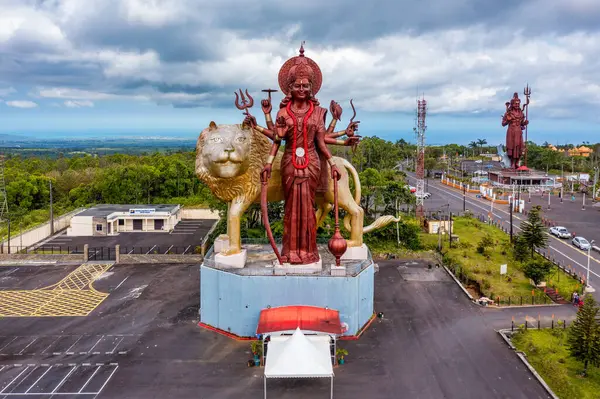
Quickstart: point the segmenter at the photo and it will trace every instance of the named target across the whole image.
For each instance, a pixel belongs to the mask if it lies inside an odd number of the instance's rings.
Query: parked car
[[[550,228],[550,234],[560,238],[571,238],[571,233],[564,227],[560,226],[557,226]]]
[[[426,191],[423,195],[423,199],[427,199],[431,197],[431,194],[427,192]],[[415,194],[415,196],[420,196],[417,194]]]
[[[404,187],[409,190],[410,190],[411,193],[415,193],[416,191],[416,187],[407,185]]]
[[[575,246],[583,250],[588,250],[591,248],[591,244],[584,238],[579,236],[574,238],[573,237],[572,244]]]

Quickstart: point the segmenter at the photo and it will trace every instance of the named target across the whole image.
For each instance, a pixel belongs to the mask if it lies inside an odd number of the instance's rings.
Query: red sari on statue
[[[326,110],[315,105],[312,100],[305,109],[295,110],[290,102],[278,111],[277,117],[285,117],[287,131],[284,138],[286,142],[284,154],[281,163],[281,171],[282,185],[286,199],[285,204],[282,261],[294,264],[306,264],[318,262],[319,256],[316,240],[316,231],[315,198],[321,175],[321,161],[317,150],[316,141],[317,135],[326,133],[325,122]]]

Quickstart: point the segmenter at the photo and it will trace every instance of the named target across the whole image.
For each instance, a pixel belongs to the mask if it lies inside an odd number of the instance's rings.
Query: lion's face
[[[247,170],[249,166],[250,151],[251,145],[251,130],[247,129],[243,129],[238,125],[222,125],[220,126],[212,125],[203,132],[204,147],[199,155],[204,166],[212,176],[222,178],[229,178],[238,176],[244,174]]]

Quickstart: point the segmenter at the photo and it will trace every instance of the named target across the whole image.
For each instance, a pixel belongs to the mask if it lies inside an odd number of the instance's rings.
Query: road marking
[[[171,247],[172,249],[174,245],[171,245],[165,252],[164,254],[167,254],[171,249]]]
[[[72,366],[72,369],[67,374],[59,383],[54,389],[51,393],[54,394],[64,383],[67,379],[75,370],[79,366]]]
[[[103,338],[104,340],[104,335],[102,335],[100,339],[92,346],[93,347],[89,349],[87,353],[90,353],[98,344]]]
[[[69,351],[83,338],[83,335],[79,337],[70,347],[65,350],[66,355],[67,354],[71,354],[70,353],[72,354],[73,353]]]
[[[111,364],[115,366],[114,370],[112,372],[104,383],[98,391],[97,394],[99,395],[107,384],[114,374],[118,368],[118,364]]]
[[[78,393],[82,393],[82,392],[84,389],[89,383],[97,373],[102,366],[100,364],[93,373],[88,379],[78,392]]]
[[[35,338],[19,352],[17,355],[21,355],[25,350],[35,342],[38,338],[37,337]]]
[[[114,263],[84,263],[58,283],[42,288],[31,290],[0,290],[0,317],[34,317],[85,316],[89,314],[106,299],[108,293],[99,292],[93,288],[92,284],[95,279],[111,268]]]
[[[145,253],[148,254],[157,246],[155,244],[153,247],[148,250],[149,251]]]
[[[18,338],[20,336],[15,336],[13,339],[4,346],[1,349],[0,347],[0,352],[8,346]]]
[[[183,254],[184,255],[188,250],[191,246],[190,244],[184,251]]]
[[[173,232],[170,234],[175,235],[192,235],[196,233],[194,232]]]
[[[110,352],[111,353],[107,352],[105,353],[108,354],[114,354],[114,352],[115,352],[117,348],[121,343],[124,339],[126,337],[121,337],[121,338]],[[118,353],[121,354],[121,352]]]
[[[34,388],[39,381],[51,370],[53,366],[49,366],[46,371],[25,391],[25,394],[27,394],[30,390]]]
[[[7,384],[1,392],[0,390],[0,394],[1,394],[5,393],[6,389],[13,384],[16,380],[20,378],[20,376],[26,372],[29,368],[29,366],[25,366],[27,367],[21,371],[8,385]],[[21,366],[20,364],[19,366]]]
[[[133,253],[134,249],[133,247],[130,252],[129,250],[128,254],[127,252],[128,255]]]
[[[113,290],[114,291],[118,289],[128,278],[129,276],[125,277]]]
[[[2,276],[2,278],[4,278],[14,273],[18,270],[18,268],[14,268],[16,269],[11,270]]]
[[[588,255],[586,252],[582,251],[576,247],[568,244],[565,242],[552,235],[548,234],[549,238],[561,243],[571,249],[578,252],[583,255],[587,257]],[[448,195],[462,200],[462,196],[459,196],[445,188],[438,187],[432,184],[432,187]],[[567,258],[586,270],[587,272],[587,265],[584,265],[575,260],[574,260],[563,253],[552,247],[556,251],[560,253]],[[464,201],[487,212],[489,211],[489,208],[482,206],[472,201],[466,200]],[[495,211],[501,212],[509,215],[510,213],[504,210],[498,208],[494,208]],[[514,218],[520,221],[526,220],[522,218],[513,214],[513,218]],[[600,261],[594,257],[590,257],[590,259],[600,264]],[[474,199],[467,194],[467,198],[476,201],[481,201],[483,200]],[[505,220],[501,216],[492,212],[492,214],[499,218]],[[521,228],[513,223],[513,228],[519,229]],[[590,272],[597,276],[598,275],[590,270]]]

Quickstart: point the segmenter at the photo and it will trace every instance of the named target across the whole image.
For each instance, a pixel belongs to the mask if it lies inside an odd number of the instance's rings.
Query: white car
[[[427,192],[426,191],[423,195],[423,199],[427,199],[431,197],[431,194]],[[414,195],[418,197],[420,195],[416,194]]]
[[[589,250],[591,247],[591,245],[585,238],[581,237],[575,237],[574,239],[573,237],[572,244],[575,246],[583,250]]]
[[[564,227],[560,226],[557,226],[550,228],[550,234],[560,238],[571,238],[571,233]]]

